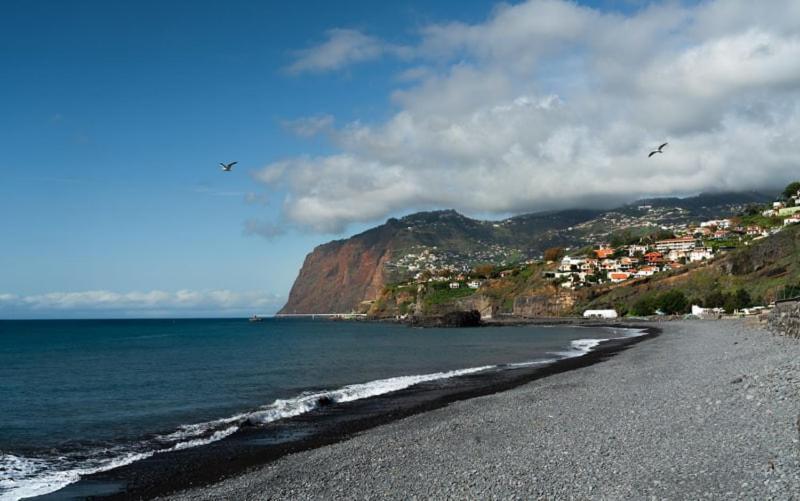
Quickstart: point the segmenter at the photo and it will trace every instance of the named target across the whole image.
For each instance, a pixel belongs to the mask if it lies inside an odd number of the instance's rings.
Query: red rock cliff
[[[377,298],[385,285],[384,264],[391,256],[391,248],[394,229],[382,226],[347,240],[334,241],[317,247],[307,256],[297,278],[292,287],[287,303],[279,313],[289,314],[296,313],[347,313],[357,309],[361,302]]]

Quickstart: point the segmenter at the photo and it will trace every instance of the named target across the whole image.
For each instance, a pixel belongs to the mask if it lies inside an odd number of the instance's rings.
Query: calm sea
[[[111,468],[166,450],[201,445],[233,433],[242,421],[267,422],[309,411],[323,394],[337,401],[355,400],[408,387],[422,381],[529,363],[541,363],[586,352],[600,339],[614,336],[608,330],[570,327],[491,327],[467,329],[418,329],[392,324],[276,319],[253,324],[241,319],[183,320],[0,321],[0,500],[50,492],[77,480],[80,475]]]

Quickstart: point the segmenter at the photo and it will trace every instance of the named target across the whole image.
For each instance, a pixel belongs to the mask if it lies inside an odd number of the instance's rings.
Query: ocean
[[[425,382],[488,371],[512,370],[584,354],[601,340],[626,335],[624,330],[562,326],[523,326],[423,329],[394,324],[325,320],[269,319],[255,324],[243,319],[187,319],[173,320],[0,321],[0,499],[14,499],[53,492],[87,474],[103,471],[168,451],[204,445],[235,433],[243,423],[262,424],[306,413],[324,403],[346,402],[377,396]]]

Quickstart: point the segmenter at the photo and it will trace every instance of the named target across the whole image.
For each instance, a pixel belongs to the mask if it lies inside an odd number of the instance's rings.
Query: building
[[[649,277],[654,275],[658,270],[656,267],[652,266],[643,266],[634,274],[638,277]]]
[[[696,262],[705,260],[713,258],[713,253],[712,249],[703,247],[704,248],[697,248],[690,251],[688,255],[688,260],[691,262]]]
[[[576,258],[572,258],[566,255],[562,260],[559,266],[559,271],[567,272],[579,269],[580,265],[583,263],[583,259]]]
[[[614,249],[606,247],[602,247],[602,248],[594,250],[595,255],[599,259],[605,259],[611,257],[615,253]]]
[[[674,249],[669,251],[666,257],[668,260],[673,261],[678,261],[682,259],[686,259],[687,253],[686,251]]]
[[[663,255],[659,252],[648,252],[648,253],[644,255],[645,261],[650,264],[655,264],[664,262]]]
[[[585,310],[583,314],[583,318],[602,318],[604,319],[617,318],[618,316],[617,312],[613,309],[600,309],[596,310]]]
[[[783,208],[778,211],[778,215],[782,217],[784,217],[792,215],[796,213],[800,212],[800,206],[796,206],[794,207],[789,207]]]
[[[696,246],[696,240],[690,236],[686,237],[657,241],[654,246],[657,251],[662,252],[668,252],[673,250],[686,252],[692,249]]]
[[[471,289],[477,289],[481,286],[481,282],[478,280],[473,280],[469,282],[468,282],[467,286]]]
[[[641,254],[644,255],[647,251],[647,247],[643,245],[639,245],[633,244],[627,247],[627,249],[629,257],[632,257],[637,254]]]
[[[460,288],[460,284],[457,282],[453,282],[449,283],[449,288],[452,289],[456,289]]]
[[[783,221],[784,226],[792,224],[799,223],[800,221],[800,214],[796,213],[787,218]]]
[[[711,220],[699,223],[701,227],[714,227],[723,229],[728,228],[731,224],[730,220],[726,219],[719,220]]]
[[[608,275],[609,280],[614,283],[622,282],[630,278],[631,274],[627,272],[610,272]]]

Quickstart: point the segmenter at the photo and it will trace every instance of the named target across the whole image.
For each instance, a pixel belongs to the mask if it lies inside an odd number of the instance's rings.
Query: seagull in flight
[[[648,158],[652,157],[655,154],[659,153],[663,153],[663,148],[669,144],[665,142],[658,147],[657,150],[651,151],[648,156]]]
[[[235,161],[226,164],[222,163],[218,164],[221,166],[222,170],[226,172],[230,172],[232,170],[233,166],[237,164],[239,162]]]

